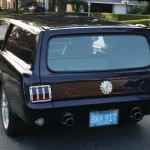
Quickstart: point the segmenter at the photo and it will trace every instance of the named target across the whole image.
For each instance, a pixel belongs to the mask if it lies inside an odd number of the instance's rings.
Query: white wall
[[[120,14],[126,14],[127,8],[127,6],[122,4],[114,4],[113,7],[113,13]]]

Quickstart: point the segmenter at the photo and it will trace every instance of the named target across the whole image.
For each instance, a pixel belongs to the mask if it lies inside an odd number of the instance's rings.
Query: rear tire
[[[5,90],[3,85],[1,85],[0,98],[1,98],[0,100],[1,108],[0,106],[1,110],[1,114],[3,126],[5,131],[8,136],[13,136],[20,135],[24,133],[26,133],[26,132],[29,128],[23,121],[14,114],[10,108],[10,106],[6,96]]]

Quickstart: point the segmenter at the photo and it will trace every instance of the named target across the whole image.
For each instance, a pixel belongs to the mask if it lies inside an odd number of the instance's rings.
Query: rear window
[[[68,71],[78,72],[83,71],[103,71],[107,70],[126,69],[136,68],[149,66],[150,62],[150,51],[149,44],[145,36],[141,35],[82,35],[76,36],[78,35],[75,35],[71,36],[59,36],[50,38],[48,44],[48,51],[47,64],[49,69],[53,71],[57,71],[61,72]]]

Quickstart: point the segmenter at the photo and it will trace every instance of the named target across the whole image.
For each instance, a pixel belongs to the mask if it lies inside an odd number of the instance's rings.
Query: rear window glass
[[[68,71],[72,71],[76,72],[81,71],[102,71],[106,70],[127,69],[145,67],[149,65],[150,63],[150,51],[149,44],[145,36],[141,35],[84,35],[86,36],[82,35],[76,36],[78,35],[75,35],[71,36],[60,36],[54,37],[49,39],[48,46],[47,50],[48,50],[47,64],[49,68],[50,69],[54,71]]]

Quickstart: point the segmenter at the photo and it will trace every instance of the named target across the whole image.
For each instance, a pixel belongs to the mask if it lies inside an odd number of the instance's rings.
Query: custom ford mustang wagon
[[[18,19],[10,18],[4,19],[9,25],[5,37],[1,46],[0,57],[0,73],[1,117],[6,134],[10,136],[23,133],[25,130],[34,126],[44,126],[54,124],[58,124],[68,126],[78,125],[83,124],[89,128],[120,124],[121,121],[130,122],[138,122],[146,115],[150,114],[150,30],[145,27],[127,25],[116,22],[87,17],[69,16],[60,17],[56,16],[52,18],[49,16],[40,17],[40,16],[33,17],[28,15]]]

